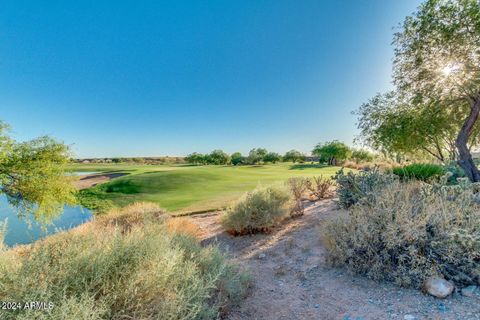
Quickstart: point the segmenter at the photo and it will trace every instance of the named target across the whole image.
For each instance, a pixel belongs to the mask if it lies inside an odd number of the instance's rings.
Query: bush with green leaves
[[[221,222],[224,228],[231,234],[238,235],[251,234],[261,232],[268,232],[271,228],[275,226],[289,214],[288,204],[290,197],[287,191],[283,189],[274,187],[267,187],[265,188],[259,188],[246,194],[229,208],[221,218]]]
[[[235,266],[226,262],[225,257],[216,246],[203,246],[193,237],[168,231],[167,227],[157,217],[152,206],[134,205],[114,216],[115,223],[104,223],[109,216],[102,216],[102,223],[92,222],[70,231],[58,234],[37,242],[28,247],[8,250],[0,249],[0,300],[16,302],[36,301],[54,303],[51,311],[21,309],[12,311],[1,310],[1,319],[197,319],[217,319],[234,303],[244,295],[249,281],[248,277]],[[148,214],[141,218],[137,209]],[[145,224],[144,217],[153,219]],[[124,217],[130,213],[134,214],[133,218]]]
[[[453,162],[450,162],[452,163],[447,164],[445,168],[447,177],[446,176],[447,181],[445,181],[449,184],[457,184],[459,179],[467,177],[466,176],[464,171],[457,163]]]
[[[431,185],[418,181],[401,182],[395,181],[376,189],[368,203],[360,203],[352,207],[350,211],[328,222],[322,229],[322,237],[327,249],[329,263],[336,266],[342,266],[353,272],[365,275],[373,279],[392,281],[399,285],[420,288],[425,279],[431,276],[442,276],[460,286],[475,284],[480,280],[480,207],[478,201],[478,193],[480,186],[468,184],[452,186],[438,185]]]
[[[404,180],[409,179],[415,179],[423,181],[431,181],[436,179],[438,180],[441,176],[445,174],[446,170],[442,166],[434,164],[424,163],[414,163],[416,164],[411,164],[403,167],[393,168],[392,172],[399,177]]]
[[[372,170],[355,173],[351,171],[345,174],[343,167],[342,169],[338,171],[334,177],[333,177],[337,184],[336,192],[338,197],[338,205],[343,208],[347,208],[359,202],[370,202],[374,196],[375,198],[375,191],[379,188],[386,186],[398,179],[398,177],[392,174],[384,173],[380,172],[377,168],[373,168]]]

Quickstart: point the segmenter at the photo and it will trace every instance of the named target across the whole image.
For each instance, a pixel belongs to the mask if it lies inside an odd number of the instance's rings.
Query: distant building
[[[320,157],[318,156],[306,156],[305,158],[305,162],[318,162],[320,161]]]

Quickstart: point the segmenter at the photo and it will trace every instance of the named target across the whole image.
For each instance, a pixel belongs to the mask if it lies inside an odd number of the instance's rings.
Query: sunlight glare
[[[448,76],[455,72],[459,71],[460,67],[458,64],[449,64],[442,68],[441,71],[442,72],[444,76]]]

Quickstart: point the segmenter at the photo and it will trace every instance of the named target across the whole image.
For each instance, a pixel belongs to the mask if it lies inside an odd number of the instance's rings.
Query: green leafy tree
[[[471,181],[480,181],[480,172],[473,162],[469,146],[476,127],[480,111],[480,6],[477,0],[426,0],[414,14],[406,18],[400,32],[396,33],[394,40],[395,49],[394,68],[394,82],[398,93],[410,105],[417,108],[427,108],[436,104],[443,107],[448,114],[457,114],[464,119],[456,134],[455,145],[458,155],[458,163]]]
[[[185,157],[185,161],[188,163],[197,165],[206,163],[206,156],[200,153],[195,152],[193,153],[186,156],[188,157]]]
[[[336,165],[340,162],[348,159],[351,154],[351,150],[347,145],[340,141],[334,140],[335,141],[328,142],[321,144],[322,143],[317,144],[312,152],[312,154],[316,155],[320,157],[320,161],[324,161],[331,165]]]
[[[351,157],[349,157],[357,163],[365,162],[369,162],[373,161],[374,157],[374,154],[366,150],[362,149],[352,150]]]
[[[6,196],[8,200],[18,211],[20,215],[32,213],[37,220],[47,222],[61,212],[65,204],[72,205],[76,203],[74,194],[75,190],[72,183],[73,177],[66,175],[65,166],[70,160],[70,154],[67,146],[46,136],[25,142],[17,142],[9,136],[9,127],[4,123],[0,121],[0,192]]]
[[[245,158],[240,152],[236,152],[231,155],[231,164],[236,165],[240,165],[244,163],[245,162]]]
[[[268,163],[275,163],[281,160],[281,156],[277,153],[273,152],[270,152],[266,154],[263,159],[263,162]]]
[[[299,151],[295,150],[291,150],[287,152],[286,152],[284,156],[283,157],[283,161],[287,162],[291,162],[290,161],[295,163],[297,162],[301,162],[305,160],[305,155]]]
[[[221,150],[218,149],[211,152],[208,157],[208,162],[209,164],[220,165],[225,165],[229,163],[230,161],[230,156],[222,150]]]
[[[394,92],[384,94],[379,94],[362,105],[356,113],[359,117],[358,127],[361,131],[360,138],[363,142],[372,147],[388,154],[400,154],[421,157],[425,155],[431,156],[443,162],[456,159],[457,154],[455,144],[455,138],[462,125],[464,118],[462,114],[440,104],[432,102],[428,105],[411,104]],[[479,138],[471,139],[472,144],[476,144]],[[474,131],[479,132],[478,124]]]
[[[247,162],[250,164],[256,164],[261,162],[267,154],[268,152],[266,149],[262,148],[255,148],[251,150],[250,150],[249,154],[247,158]]]

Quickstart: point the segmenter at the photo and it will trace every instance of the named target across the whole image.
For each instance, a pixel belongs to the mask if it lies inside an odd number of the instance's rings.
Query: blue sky
[[[390,87],[393,29],[419,5],[419,0],[298,1],[294,0],[244,1],[30,1],[0,1],[0,118],[13,126],[13,135],[20,140],[48,134],[71,145],[76,157],[87,157],[185,155],[193,151],[206,152],[219,148],[229,152],[240,151],[245,153],[253,147],[262,147],[282,153],[293,148],[309,152],[317,142],[337,139],[353,144],[356,118],[350,113],[369,97]]]

